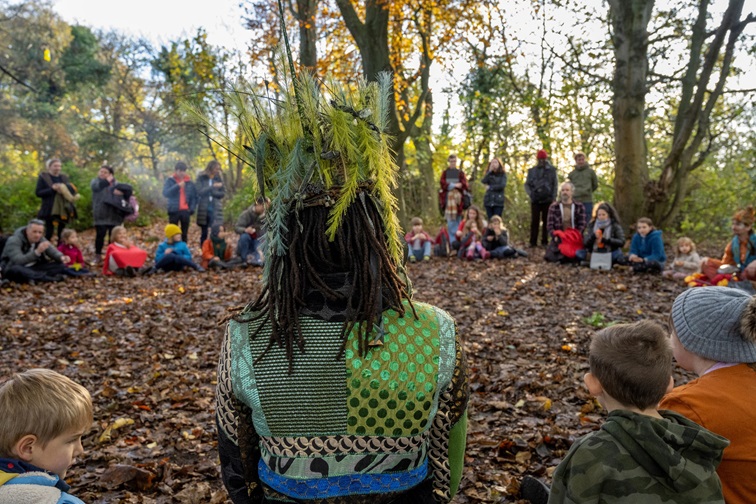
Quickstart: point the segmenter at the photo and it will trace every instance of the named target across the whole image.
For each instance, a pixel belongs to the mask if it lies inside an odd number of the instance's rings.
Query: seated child
[[[215,268],[230,269],[243,263],[241,257],[233,257],[233,246],[227,243],[227,237],[228,235],[223,225],[213,225],[209,236],[202,245],[202,260],[201,264],[203,268]]]
[[[458,254],[460,258],[465,257],[470,261],[477,259],[487,259],[490,257],[490,253],[485,249],[482,243],[482,234],[478,227],[476,220],[468,220],[464,227],[464,235],[460,242],[460,246]]]
[[[699,271],[700,267],[701,259],[696,251],[695,243],[689,238],[685,237],[680,237],[677,242],[674,260],[668,269],[662,273],[664,277],[678,280],[682,280],[690,275]]]
[[[696,374],[698,378],[675,388],[664,397],[659,406],[684,415],[698,424],[730,440],[717,471],[722,483],[723,493],[728,504],[753,504],[756,500],[756,409],[751,401],[756,397],[756,299],[739,289],[720,287],[708,287],[701,289],[688,289],[677,297],[673,303],[671,313],[672,334],[671,339],[674,356],[679,366]]]
[[[503,225],[501,217],[497,215],[493,215],[485,231],[485,235],[483,239],[483,247],[490,253],[490,257],[495,258],[501,258],[514,257],[518,255],[527,256],[527,252],[516,249],[508,245],[508,231]]]
[[[637,220],[636,228],[636,232],[633,236],[631,242],[629,255],[627,259],[634,272],[640,272],[661,273],[664,265],[667,259],[661,235],[662,231],[654,229],[653,222],[648,217],[643,217]]]
[[[90,395],[85,388],[59,373],[45,369],[32,369],[15,375],[0,387],[0,409],[3,413],[3,420],[0,424],[0,503],[45,503],[84,504],[81,500],[66,493],[70,488],[64,480],[67,470],[73,463],[75,457],[84,453],[80,438],[89,431],[93,418],[93,409]]]
[[[64,271],[68,276],[90,276],[94,274],[85,268],[86,264],[81,251],[78,247],[78,236],[75,230],[66,227],[61,234],[61,239],[62,243],[58,245],[57,249],[64,255],[69,257],[70,261],[67,265]]]
[[[412,262],[422,260],[426,261],[430,259],[432,239],[428,233],[423,230],[423,223],[422,219],[418,217],[414,217],[411,221],[412,230],[405,235],[405,239],[408,245],[409,251],[409,261]]]
[[[165,228],[165,233],[166,239],[158,247],[155,258],[155,264],[152,269],[157,272],[181,271],[188,267],[200,272],[206,271],[203,267],[193,262],[191,253],[187,245],[182,241],[181,230],[176,224],[168,224]]]
[[[652,321],[641,321],[636,323],[617,325],[604,329],[595,335],[590,346],[589,363],[590,371],[583,377],[588,390],[610,414],[599,431],[587,435],[575,442],[554,473],[549,503],[651,502],[698,503],[724,503],[720,481],[715,471],[728,441],[677,413],[657,410],[658,403],[672,386],[672,350],[668,335],[662,327]]]
[[[112,275],[134,277],[139,269],[143,267],[147,257],[147,252],[135,246],[128,236],[128,232],[124,226],[115,226],[111,232],[111,242],[107,248],[105,258],[103,262],[103,275]]]

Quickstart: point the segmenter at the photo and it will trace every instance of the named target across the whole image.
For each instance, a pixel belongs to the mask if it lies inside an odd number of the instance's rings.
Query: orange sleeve
[[[223,260],[225,261],[229,261],[233,256],[233,247],[227,243]]]
[[[202,246],[202,259],[210,261],[208,260],[212,259],[215,255],[214,250],[211,239],[206,239]]]
[[[734,265],[737,263],[736,262],[733,255],[732,248],[732,241],[730,241],[727,245],[723,256],[722,261],[723,264]]]
[[[659,405],[659,409],[672,410],[684,416],[690,420],[700,425],[704,425],[703,421],[699,415],[691,405],[683,399],[675,397],[674,390],[671,394],[667,394],[662,400]]]

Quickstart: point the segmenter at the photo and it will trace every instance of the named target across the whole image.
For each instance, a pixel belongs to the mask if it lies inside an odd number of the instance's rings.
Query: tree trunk
[[[432,94],[429,93],[426,98],[425,105],[424,117],[420,132],[413,140],[415,145],[417,165],[420,175],[421,185],[420,212],[422,216],[437,216],[437,195],[438,185],[435,179],[435,175],[433,167],[433,158],[431,148],[433,104]]]
[[[296,15],[299,25],[300,47],[300,63],[302,67],[307,68],[314,73],[316,68],[317,60],[317,31],[316,20],[317,0],[297,0],[297,10]]]
[[[688,175],[704,162],[712,147],[709,128],[712,113],[723,92],[726,79],[729,74],[736,43],[748,23],[756,21],[752,13],[741,21],[741,16],[745,0],[729,0],[729,4],[718,27],[713,32],[707,31],[706,24],[708,0],[701,0],[697,19],[693,26],[690,44],[691,49],[686,72],[682,80],[681,98],[675,120],[673,141],[670,152],[664,162],[659,180],[649,183],[646,192],[646,211],[661,227],[673,222],[688,192]],[[705,43],[709,43],[702,60],[701,56]],[[719,73],[715,83],[711,86],[715,71]]]
[[[647,29],[655,0],[609,0],[615,59],[615,68],[613,80],[613,118],[615,133],[615,159],[614,201],[616,208],[626,224],[631,224],[643,215],[644,208],[644,188],[648,179],[647,155],[645,146],[644,123],[645,98],[647,90],[648,54],[648,33]]]

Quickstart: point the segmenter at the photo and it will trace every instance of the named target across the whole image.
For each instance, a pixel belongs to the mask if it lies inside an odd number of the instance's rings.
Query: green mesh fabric
[[[252,408],[254,424],[262,436],[289,436],[343,434],[346,430],[346,402],[345,373],[343,361],[337,360],[341,341],[341,325],[302,316],[301,325],[305,337],[305,353],[295,352],[293,373],[289,374],[285,351],[277,346],[272,347],[259,362],[253,363],[264,351],[269,342],[270,332],[265,326],[254,339],[244,338],[248,351],[243,353],[243,358],[236,352],[234,360],[240,376],[251,375],[254,380],[249,388],[235,389],[236,394]],[[257,424],[266,425],[267,432],[261,431]],[[254,323],[249,323],[249,329],[251,335],[254,331]]]
[[[349,434],[368,435],[409,436],[427,430],[437,409],[440,377],[445,384],[449,383],[450,376],[439,377],[439,365],[441,361],[453,363],[454,353],[453,322],[450,344],[439,337],[439,319],[433,307],[420,303],[414,304],[419,319],[414,319],[411,309],[406,310],[404,318],[391,309],[384,313],[383,322],[386,333],[383,346],[373,348],[363,357],[359,355],[357,338],[353,334],[349,335],[345,357],[347,380],[347,430]],[[440,357],[439,352],[448,353],[451,347],[451,354]]]

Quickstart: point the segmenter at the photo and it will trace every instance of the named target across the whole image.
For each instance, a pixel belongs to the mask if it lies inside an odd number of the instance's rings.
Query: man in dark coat
[[[531,201],[530,247],[536,247],[538,240],[539,222],[542,226],[541,243],[544,247],[548,244],[547,223],[548,210],[552,202],[556,200],[558,185],[556,170],[548,161],[548,153],[544,150],[538,150],[537,155],[537,165],[528,170],[525,185],[525,190]]]
[[[182,241],[186,242],[191,213],[193,214],[197,205],[197,192],[196,187],[187,174],[187,165],[183,162],[176,162],[174,174],[172,177],[166,179],[163,190],[163,196],[168,199],[167,211],[168,210],[169,223],[180,225],[181,229]]]
[[[44,237],[45,225],[44,221],[33,219],[24,227],[20,228],[6,241],[0,261],[3,279],[18,283],[26,283],[30,281],[53,282],[64,280],[65,265],[70,262],[70,258],[60,252]]]
[[[99,264],[106,235],[110,241],[110,233],[115,226],[122,225],[124,220],[124,214],[118,211],[112,206],[105,203],[106,199],[117,183],[114,177],[114,168],[104,165],[99,168],[98,176],[91,181],[90,186],[92,194],[93,219],[96,232],[95,241],[95,262]]]

